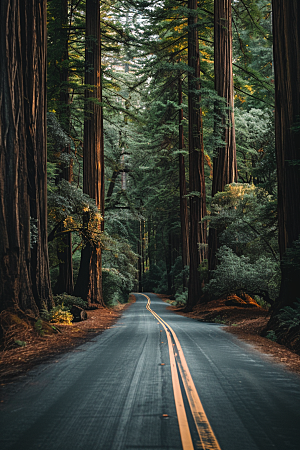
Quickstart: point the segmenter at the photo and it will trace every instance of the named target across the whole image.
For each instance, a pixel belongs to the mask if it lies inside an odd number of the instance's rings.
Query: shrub
[[[68,324],[68,325],[72,323],[73,317],[69,310],[63,307],[58,305],[50,310],[49,312],[44,310],[42,313],[42,318],[49,321],[50,322],[55,323]]]
[[[127,240],[122,238],[117,239],[107,235],[104,235],[104,241],[105,247],[103,253],[103,269],[102,273],[103,287],[103,294],[104,300],[107,305],[113,305],[127,302],[129,297],[129,293],[133,290],[137,271],[136,268],[136,264],[138,257],[132,250]]]
[[[278,293],[278,280],[279,264],[272,259],[263,255],[252,264],[249,257],[241,256],[237,256],[228,246],[222,246],[217,253],[219,264],[216,270],[212,271],[212,278],[203,290],[211,296],[218,297],[234,293],[246,292],[252,296],[258,295],[268,300],[275,299]]]
[[[102,274],[102,278],[103,296],[105,304],[109,306],[114,306],[120,303],[126,303],[128,300],[130,291],[131,291],[130,286],[128,286],[121,273],[115,269],[111,268],[109,269],[103,269]]]
[[[279,312],[278,317],[280,324],[282,328],[286,328],[289,330],[300,325],[300,299],[296,299],[298,300],[294,303],[295,307],[287,306],[285,307]]]
[[[277,337],[274,331],[275,330],[269,330],[266,335],[266,338],[270,340],[275,342],[277,341]]]
[[[69,309],[74,305],[84,309],[87,307],[87,302],[82,299],[83,298],[73,296],[66,293],[62,293],[64,294],[60,294],[53,297],[54,301],[57,306],[63,306],[65,310]]]
[[[176,305],[180,306],[181,305],[186,305],[187,300],[188,296],[188,289],[186,288],[184,288],[183,291],[179,292],[176,293],[175,296]]]

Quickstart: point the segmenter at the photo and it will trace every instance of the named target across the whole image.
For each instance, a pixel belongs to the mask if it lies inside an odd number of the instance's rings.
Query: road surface
[[[117,323],[97,337],[74,350],[34,369],[15,382],[1,388],[2,400],[0,407],[0,448],[19,450],[139,450],[150,449],[187,450],[194,449],[217,450],[300,450],[300,378],[271,362],[270,357],[261,355],[248,344],[225,332],[221,325],[203,323],[177,315],[168,310],[166,304],[153,294],[136,294],[137,301],[127,309]]]

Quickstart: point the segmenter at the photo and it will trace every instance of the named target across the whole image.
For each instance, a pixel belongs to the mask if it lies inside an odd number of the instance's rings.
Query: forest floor
[[[206,304],[197,305],[191,313],[185,313],[179,308],[172,305],[172,301],[165,296],[158,295],[170,304],[169,308],[176,313],[199,321],[220,323],[225,325],[224,330],[233,334],[239,338],[253,345],[259,351],[272,357],[274,361],[283,364],[287,369],[300,375],[300,356],[294,353],[284,346],[277,343],[260,335],[262,331],[266,326],[270,316],[268,310],[258,307],[239,307],[226,305],[226,299],[221,299],[210,302]]]
[[[128,303],[114,308],[105,308],[92,310],[87,312],[88,316],[87,320],[69,325],[58,325],[60,332],[46,336],[39,336],[34,329],[27,331],[25,347],[17,347],[0,350],[0,383],[4,384],[13,380],[17,376],[25,373],[36,365],[55,358],[59,355],[73,350],[79,345],[92,339],[106,329],[111,327],[121,315],[123,311],[135,301],[135,296],[131,295]],[[275,361],[284,364],[286,368],[300,375],[300,357],[282,345],[259,335],[267,324],[269,317],[268,311],[260,307],[243,307],[229,306],[225,304],[226,299],[213,301],[206,304],[197,305],[192,313],[183,313],[181,309],[172,305],[172,301],[166,296],[157,294],[161,298],[170,304],[169,308],[176,313],[192,318],[199,321],[212,322],[223,324],[226,331],[234,334],[239,338],[252,344],[261,352],[272,356]]]
[[[37,332],[33,328],[26,331],[26,335],[22,336],[22,340],[26,341],[26,346],[22,347],[17,346],[13,348],[1,349],[0,354],[0,383],[4,384],[12,380],[17,376],[25,373],[36,365],[47,361],[56,357],[60,354],[74,350],[74,348],[94,338],[94,337],[113,325],[121,315],[123,311],[135,301],[134,295],[131,295],[128,303],[119,305],[113,308],[103,308],[87,311],[87,320],[73,323],[70,325],[54,324],[59,332],[51,335],[39,336]]]

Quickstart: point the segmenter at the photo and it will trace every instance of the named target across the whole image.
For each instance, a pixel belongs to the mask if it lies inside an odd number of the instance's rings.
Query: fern
[[[289,332],[292,328],[294,328],[300,325],[300,299],[296,299],[298,300],[294,303],[295,307],[287,306],[282,309],[279,313],[278,316],[280,323],[280,324],[283,328],[287,328]]]

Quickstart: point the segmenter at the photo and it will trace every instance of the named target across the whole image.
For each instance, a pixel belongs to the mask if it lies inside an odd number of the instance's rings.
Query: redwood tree
[[[206,253],[205,245],[207,240],[206,233],[206,224],[201,222],[202,218],[206,215],[205,179],[204,174],[204,154],[202,124],[202,114],[200,106],[200,69],[199,48],[197,24],[198,23],[197,10],[197,0],[188,0],[189,15],[188,20],[188,63],[189,67],[188,78],[188,99],[189,121],[189,177],[190,199],[190,232],[189,236],[190,264],[188,298],[186,309],[189,310],[200,300],[201,294],[201,286],[199,272],[199,264],[205,259]]]
[[[85,58],[86,62],[85,81],[87,88],[85,92],[86,105],[85,110],[84,133],[83,166],[83,191],[96,201],[96,204],[103,216],[104,210],[104,163],[103,140],[103,119],[101,102],[102,98],[101,73],[101,46],[100,23],[100,4],[99,0],[86,0],[86,49]],[[75,288],[75,294],[93,304],[103,305],[102,286],[102,258],[100,245],[94,245],[88,241],[82,251],[81,258],[80,268]],[[88,227],[89,217],[88,212],[85,218]]]
[[[58,60],[55,65],[57,76],[57,83],[59,87],[59,104],[58,113],[59,121],[65,132],[69,135],[70,129],[70,106],[69,83],[69,37],[68,10],[69,0],[61,0],[53,2],[51,14],[55,14],[55,28],[57,52],[56,56]],[[73,273],[72,250],[72,237],[71,232],[65,232],[65,228],[62,222],[58,231],[63,233],[57,245],[57,255],[59,262],[59,272],[56,284],[53,288],[53,293],[58,294],[65,292],[72,295],[73,293]],[[61,170],[57,179],[57,183],[63,179],[71,183],[72,180],[72,161],[70,157],[71,152],[70,143],[61,148],[62,153],[70,155],[68,159],[61,164]]]
[[[217,148],[215,156],[213,160],[213,172],[212,197],[218,192],[222,192],[227,184],[237,181],[236,145],[235,138],[234,113],[234,93],[233,82],[232,59],[232,28],[231,5],[231,0],[214,0],[214,59],[215,81],[215,89],[218,95],[224,99],[224,104],[217,109],[218,116],[221,123],[222,134],[221,135],[224,145]],[[212,270],[216,268],[216,252],[218,248],[218,235],[216,229],[210,228],[209,233],[209,269]]]
[[[184,156],[181,152],[179,155],[179,175],[180,197],[180,210],[181,230],[182,252],[182,262],[183,268],[189,265],[189,228],[188,215],[186,182],[185,175],[185,161]],[[179,110],[179,150],[184,150],[183,120],[183,109],[182,106]],[[181,76],[180,74],[178,84],[178,98],[179,106],[183,105],[182,104],[182,83]],[[187,286],[187,281],[184,275],[183,283],[186,288]]]
[[[283,258],[280,296],[276,310],[287,305],[293,306],[295,300],[300,298],[300,260],[299,249],[297,254],[293,254],[293,243],[300,237],[300,169],[300,97],[299,93],[300,79],[300,4],[298,0],[273,0],[273,28],[275,87],[275,129],[278,183],[278,209],[279,231],[279,243],[281,258]]]
[[[1,273],[0,278],[0,310],[14,306],[30,309],[38,313],[38,309],[51,306],[52,300],[50,284],[47,242],[46,151],[46,0],[3,0],[1,4],[0,21],[1,36],[0,43],[0,109],[1,118],[0,139],[0,233],[1,237],[0,252]]]

